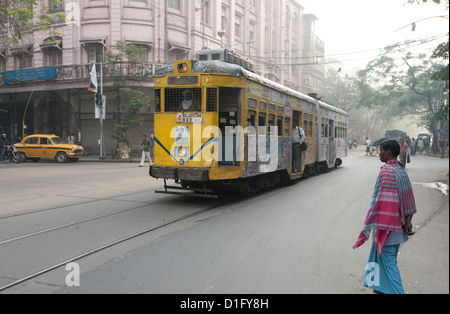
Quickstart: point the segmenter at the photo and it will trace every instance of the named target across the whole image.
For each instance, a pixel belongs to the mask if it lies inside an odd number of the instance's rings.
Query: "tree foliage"
[[[66,20],[65,19],[65,15],[60,12],[52,12],[51,7],[62,3],[61,0],[48,0],[48,5],[44,4],[44,0],[0,0],[0,28],[8,35],[0,37],[1,43],[0,48],[5,49],[9,46],[22,42],[28,33],[36,27],[43,31],[48,31],[51,27],[52,23]],[[59,34],[55,31],[52,31],[54,35]],[[38,15],[37,11],[44,13]],[[42,6],[42,11],[37,9]]]

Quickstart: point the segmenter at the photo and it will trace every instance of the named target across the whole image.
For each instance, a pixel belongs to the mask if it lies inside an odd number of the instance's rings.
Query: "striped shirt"
[[[382,166],[376,182],[370,205],[362,231],[353,247],[356,248],[362,245],[369,237],[371,230],[374,229],[375,234],[374,239],[374,243],[380,256],[383,247],[390,232],[400,232],[405,222],[405,217],[416,213],[416,207],[412,187],[408,176],[403,164],[396,160],[391,160]]]

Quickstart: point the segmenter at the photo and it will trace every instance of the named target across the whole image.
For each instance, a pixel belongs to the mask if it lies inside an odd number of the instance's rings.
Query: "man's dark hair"
[[[397,157],[399,155],[400,151],[400,147],[399,143],[395,140],[385,140],[387,141],[383,141],[380,145],[385,151],[390,150],[392,153],[394,157]]]

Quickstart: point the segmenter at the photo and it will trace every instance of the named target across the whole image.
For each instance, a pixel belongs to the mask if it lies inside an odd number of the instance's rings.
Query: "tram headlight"
[[[177,67],[177,69],[179,73],[183,73],[188,71],[188,67],[187,63],[179,63]]]
[[[179,157],[187,157],[188,153],[188,149],[187,148],[183,148],[182,146],[178,147],[177,147],[175,151],[176,151],[176,156]]]

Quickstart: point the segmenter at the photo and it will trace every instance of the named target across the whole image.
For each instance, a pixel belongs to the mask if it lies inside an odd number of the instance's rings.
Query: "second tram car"
[[[215,191],[223,189],[236,189],[244,193],[249,193],[278,184],[283,179],[293,180],[316,173],[322,168],[326,169],[340,166],[347,151],[346,145],[348,116],[346,112],[253,73],[251,65],[228,49],[200,50],[195,60],[175,61],[172,65],[159,68],[154,75],[156,103],[154,131],[154,162],[150,169],[150,176],[164,179],[164,190],[158,193],[185,193],[207,197],[216,197]],[[296,123],[305,130],[307,149],[301,152],[298,172],[293,171],[292,132]],[[166,185],[169,179],[175,180],[176,185]]]

